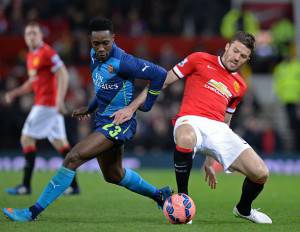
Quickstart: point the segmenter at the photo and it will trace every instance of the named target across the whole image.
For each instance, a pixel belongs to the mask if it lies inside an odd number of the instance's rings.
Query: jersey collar
[[[42,41],[40,45],[33,49],[29,51],[31,51],[31,52],[35,53],[41,48],[44,46],[44,42]]]
[[[231,72],[228,70],[227,70],[222,61],[220,56],[218,56],[218,62],[221,67],[228,72],[232,74],[237,74],[237,72]]]

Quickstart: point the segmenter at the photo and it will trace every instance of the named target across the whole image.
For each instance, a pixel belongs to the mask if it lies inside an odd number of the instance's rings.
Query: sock
[[[122,186],[128,189],[141,195],[149,197],[155,200],[157,200],[159,196],[159,190],[155,187],[144,180],[139,174],[134,171],[130,169],[125,169],[125,174],[123,178],[118,185]]]
[[[260,183],[256,183],[251,181],[251,180],[246,177],[243,184],[241,198],[239,202],[236,207],[237,207],[238,211],[243,215],[246,216],[250,215],[252,203],[263,189],[264,188],[264,184]]]
[[[28,188],[32,187],[31,186],[31,181],[34,168],[36,155],[36,147],[34,146],[28,146],[23,148],[23,152],[25,160],[24,172],[23,181],[23,185]]]
[[[64,159],[69,152],[70,150],[70,147],[68,146],[67,146],[63,147],[63,148],[59,150],[59,152],[62,156]],[[79,187],[77,181],[76,175],[75,175],[72,182],[70,186],[74,189],[78,189]]]
[[[191,168],[192,170],[193,158],[193,150],[191,149],[182,148],[176,145],[176,148],[174,152],[174,165],[176,178],[178,193],[183,193],[188,194],[188,184]]]
[[[50,181],[40,196],[35,205],[31,206],[30,209],[32,213],[32,217],[33,219],[40,213],[45,209],[63,193],[70,185],[75,175],[75,171],[69,169],[62,166],[58,170],[55,175]]]

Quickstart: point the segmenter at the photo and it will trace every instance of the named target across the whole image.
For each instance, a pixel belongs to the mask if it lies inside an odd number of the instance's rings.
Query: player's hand
[[[213,166],[204,165],[205,177],[205,181],[208,182],[208,186],[209,185],[211,189],[216,189],[217,184],[217,180],[215,171],[213,167]]]
[[[85,120],[89,118],[90,118],[91,114],[88,111],[88,107],[81,107],[81,108],[74,110],[72,114],[72,117],[75,117],[79,119],[80,120]]]
[[[128,107],[126,107],[115,112],[110,116],[115,118],[114,119],[112,123],[115,125],[119,125],[131,119],[135,111],[130,107],[126,106]]]
[[[11,104],[14,100],[15,99],[15,95],[11,92],[7,92],[4,97],[5,101],[7,104]]]

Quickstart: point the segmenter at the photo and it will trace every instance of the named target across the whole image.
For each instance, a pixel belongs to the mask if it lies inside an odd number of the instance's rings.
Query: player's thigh
[[[53,127],[56,123],[57,111],[53,107],[37,106],[33,106],[26,120],[22,129],[22,134],[32,137],[36,139],[40,139],[47,138],[49,135]]]
[[[257,182],[261,181],[264,182],[267,178],[269,174],[269,173],[268,169],[264,162],[259,156],[252,148],[248,148],[241,153],[235,161],[231,164],[230,168],[234,170],[238,171],[242,173],[250,179]]]
[[[108,182],[119,182],[122,178],[124,174],[124,171],[122,165],[122,159],[124,151],[124,146],[119,146],[115,145],[110,149],[106,151],[101,153],[101,155],[98,155],[97,158],[98,162],[104,177]]]
[[[48,139],[53,146],[59,146],[62,144],[60,144],[61,142],[69,144],[67,143],[67,139],[65,125],[63,116],[60,114],[58,113],[54,116],[53,121],[54,122],[49,130],[48,137],[47,135]],[[54,145],[53,143],[54,141]],[[58,143],[55,143],[56,142]]]
[[[79,160],[84,161],[89,160],[95,157],[105,151],[110,149],[114,144],[111,140],[107,139],[104,135],[99,132],[93,132],[93,133],[89,135],[84,139],[75,145],[68,154],[66,159],[74,159],[74,157]]]

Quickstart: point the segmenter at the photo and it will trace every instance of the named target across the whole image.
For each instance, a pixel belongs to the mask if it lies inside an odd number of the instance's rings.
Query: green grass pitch
[[[11,222],[0,213],[0,232],[15,231],[28,231],[32,232],[39,231],[51,232],[68,231],[90,231],[140,231],[144,232],[165,231],[199,231],[203,232],[208,231],[244,231],[270,231],[274,232],[279,231],[289,232],[300,231],[300,200],[299,193],[300,187],[299,183],[300,177],[296,176],[271,175],[270,179],[263,192],[255,202],[254,206],[269,214],[273,221],[273,225],[259,225],[233,217],[232,208],[239,198],[243,176],[236,174],[227,175],[223,174],[218,175],[218,185],[216,190],[210,190],[204,181],[203,174],[198,170],[194,168],[190,181],[190,195],[196,204],[197,212],[192,225],[172,225],[166,222],[162,212],[156,206],[154,202],[115,185],[106,184],[99,173],[79,173],[79,181],[82,192],[80,196],[63,196],[52,205],[41,215],[37,221],[28,223],[19,223]],[[52,172],[35,172],[32,196],[9,196],[3,191],[7,187],[11,187],[21,180],[21,172],[0,172],[0,207],[15,207],[19,208],[26,207],[34,203],[47,182],[53,174]],[[157,186],[170,185],[175,188],[175,181],[173,170],[137,170],[143,177]]]

